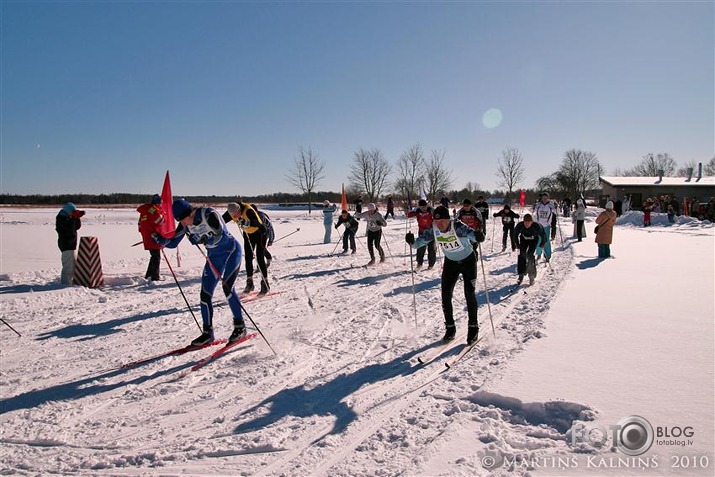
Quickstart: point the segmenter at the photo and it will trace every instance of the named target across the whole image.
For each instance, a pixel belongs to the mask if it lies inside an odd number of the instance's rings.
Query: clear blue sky
[[[407,148],[419,142],[426,151],[445,149],[447,166],[453,170],[456,189],[470,181],[495,190],[497,161],[505,147],[517,147],[524,155],[528,188],[541,176],[556,171],[565,150],[577,148],[594,152],[608,172],[637,164],[645,153],[668,152],[681,164],[689,160],[708,162],[715,150],[715,10],[713,2],[338,2],[178,2],[2,1],[2,157],[0,185],[2,193],[154,193],[160,190],[166,169],[171,171],[174,195],[248,195],[295,190],[284,178],[301,145],[312,148],[326,164],[326,176],[318,189],[337,191],[346,180],[355,149],[380,148],[392,165]],[[500,124],[485,122],[485,113],[494,108],[502,112]]]

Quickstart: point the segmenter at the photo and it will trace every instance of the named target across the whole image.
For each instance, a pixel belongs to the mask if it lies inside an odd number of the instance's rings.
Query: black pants
[[[536,276],[535,258],[534,255],[538,241],[538,237],[533,240],[529,241],[522,241],[519,247],[520,250],[517,261],[517,271],[519,275],[524,275],[528,270],[530,278]]]
[[[584,220],[577,220],[576,222],[577,236],[578,241],[582,241],[583,235]]]
[[[394,209],[392,208],[388,208],[386,212],[385,217],[386,218],[391,215],[393,219],[395,218]]]
[[[250,234],[243,232],[244,242],[244,249],[247,279],[251,279],[254,272],[253,264],[254,254],[258,264],[259,269],[263,277],[267,283],[268,277],[268,273],[266,263],[265,261],[266,255],[265,241],[263,235],[259,230]]]
[[[417,249],[416,254],[416,260],[418,265],[423,265],[425,251],[427,251],[428,259],[428,266],[432,267],[436,261],[436,244],[434,240],[432,240],[426,245]]]
[[[367,230],[367,239],[368,249],[371,259],[374,259],[374,248],[377,249],[381,259],[384,259],[384,252],[382,248],[380,243],[382,234],[382,230],[374,231]]]
[[[150,256],[150,260],[146,272],[145,277],[146,279],[159,280],[160,277],[159,273],[161,258],[161,251],[158,249],[149,249]]]
[[[507,245],[507,236],[511,237],[510,238],[510,242],[512,250],[516,250],[517,246],[514,234],[514,226],[513,224],[503,227],[503,232],[502,245],[504,250]]]
[[[348,247],[348,240],[350,244],[350,248],[354,253],[356,250],[355,235],[357,231],[357,228],[346,227],[346,228],[343,234],[343,251],[347,253]]]
[[[464,284],[464,294],[467,306],[468,320],[468,325],[473,326],[478,325],[477,312],[478,305],[476,297],[476,278],[477,274],[476,265],[476,256],[473,254],[461,261],[454,261],[449,259],[445,259],[442,271],[441,286],[442,305],[446,326],[455,326],[453,314],[452,298],[454,288],[460,274],[462,275]]]

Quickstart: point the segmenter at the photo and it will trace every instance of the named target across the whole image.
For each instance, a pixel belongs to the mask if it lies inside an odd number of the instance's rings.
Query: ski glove
[[[485,235],[479,230],[478,230],[474,232],[477,242],[484,242],[485,238]]]
[[[170,241],[156,232],[152,233],[151,237],[154,242],[160,245],[164,246]]]
[[[72,212],[71,215],[72,218],[80,218],[84,216],[85,215],[85,211],[77,209]]]
[[[196,234],[189,234],[188,236],[190,243],[194,245],[203,244],[205,241],[207,239]]]
[[[405,240],[407,243],[411,245],[415,243],[415,238],[413,233],[412,232],[408,232],[405,236]]]

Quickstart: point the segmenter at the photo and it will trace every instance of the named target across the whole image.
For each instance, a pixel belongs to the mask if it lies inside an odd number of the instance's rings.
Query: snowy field
[[[270,248],[275,258],[269,270],[273,294],[244,305],[277,354],[258,337],[185,377],[178,376],[214,349],[205,349],[121,369],[121,365],[184,346],[200,333],[164,262],[161,282],[151,284],[142,279],[150,255],[132,244],[140,240],[134,209],[88,209],[79,235],[98,237],[105,281],[103,288],[61,287],[54,218],[59,209],[0,208],[0,316],[22,334],[21,338],[0,322],[0,475],[142,475],[429,476],[714,475],[715,227],[681,217],[675,225],[655,213],[652,228],[641,228],[642,215],[634,211],[619,219],[614,235],[613,259],[598,261],[593,235],[594,208],[589,211],[586,240],[575,244],[570,220],[562,219],[551,265],[539,264],[537,282],[508,295],[516,280],[516,254],[501,252],[501,229],[494,235],[490,219],[478,279],[480,345],[449,370],[445,365],[466,341],[466,308],[460,282],[454,296],[458,334],[453,346],[436,348],[443,333],[438,269],[411,274],[403,238],[406,230],[404,216],[387,222],[387,262],[369,268],[363,225],[356,255],[331,256],[339,235],[333,230],[333,244],[323,244],[322,213],[269,210],[278,238],[296,231]],[[179,248],[181,267],[175,249],[166,252],[197,318],[202,255],[185,241]],[[611,428],[631,416],[642,416],[652,427],[653,444],[638,456],[629,456],[614,442]],[[232,322],[222,294],[215,294],[217,338],[229,337]],[[416,361],[436,355],[426,366]],[[246,284],[242,271],[236,288]]]

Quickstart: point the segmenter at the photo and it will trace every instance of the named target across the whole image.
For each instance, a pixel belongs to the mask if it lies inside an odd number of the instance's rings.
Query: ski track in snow
[[[180,381],[175,376],[212,352],[209,348],[160,359],[127,369],[118,369],[122,364],[185,345],[199,332],[163,262],[164,281],[148,285],[141,277],[148,257],[103,262],[107,285],[96,290],[56,285],[57,269],[3,275],[3,314],[25,333],[21,340],[13,340],[3,331],[0,474],[184,475],[488,475],[480,461],[486,455],[515,455],[523,452],[571,454],[558,420],[592,419],[595,411],[573,402],[504,405],[514,398],[485,395],[506,364],[533,340],[543,338],[549,307],[574,264],[573,248],[556,237],[551,265],[539,264],[536,283],[507,296],[516,280],[516,253],[500,253],[501,231],[487,233],[477,275],[481,343],[449,371],[443,363],[461,347],[466,335],[466,308],[460,282],[454,292],[458,339],[429,364],[418,365],[416,357],[429,354],[443,333],[439,280],[442,256],[434,269],[414,273],[417,307],[416,328],[409,257],[403,254],[404,221],[390,221],[385,230],[387,261],[363,268],[368,258],[362,228],[356,255],[329,255],[336,243],[322,244],[322,217],[296,214],[289,219],[274,219],[277,237],[299,225],[302,232],[272,246],[271,290],[282,292],[244,305],[278,353],[275,357],[259,335]],[[198,296],[203,260],[195,250],[182,250],[183,267],[174,270],[198,320]],[[226,338],[230,332],[230,316],[219,287],[214,297],[216,338]],[[486,300],[482,264],[485,269],[495,336]],[[548,410],[544,419],[536,423],[532,407]],[[242,271],[235,287],[240,290],[246,279]],[[520,475],[527,470],[516,468],[508,475]]]

